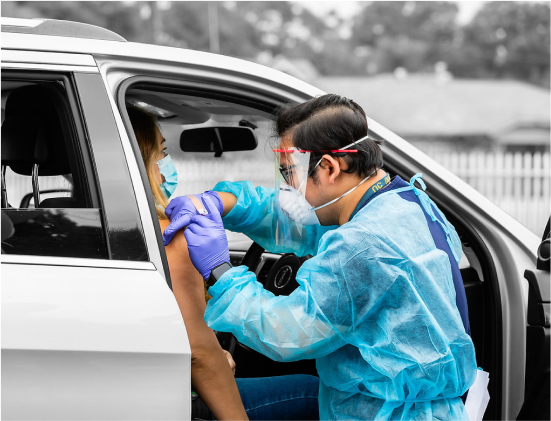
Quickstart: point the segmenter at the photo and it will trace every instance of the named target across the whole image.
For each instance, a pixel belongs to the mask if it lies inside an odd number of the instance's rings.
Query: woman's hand
[[[224,350],[223,351],[227,359],[234,376],[235,376],[236,364],[232,356],[228,351]]]

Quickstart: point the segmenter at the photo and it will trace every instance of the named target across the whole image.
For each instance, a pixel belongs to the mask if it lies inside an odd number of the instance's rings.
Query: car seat
[[[5,119],[2,125],[1,161],[2,167],[2,208],[8,207],[5,180],[5,171],[8,166],[17,174],[31,176],[35,207],[46,208],[59,208],[78,207],[78,201],[70,197],[63,197],[47,199],[41,202],[38,176],[50,176],[71,174],[65,139],[60,121],[52,95],[46,86],[36,84],[20,87],[12,92],[7,98],[5,110]]]

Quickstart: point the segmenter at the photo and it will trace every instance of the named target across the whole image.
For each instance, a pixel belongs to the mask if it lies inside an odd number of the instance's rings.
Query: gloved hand
[[[171,222],[165,230],[163,234],[163,241],[165,246],[168,245],[178,230],[185,228],[190,222],[192,216],[199,214],[196,207],[188,196],[179,196],[170,201],[165,211],[165,213]],[[215,191],[206,191],[206,192],[194,195],[203,205],[209,213],[217,213],[220,215],[223,211],[223,205],[220,196]],[[210,207],[206,204],[205,197],[209,197],[213,199]]]
[[[230,261],[227,238],[220,213],[215,212],[211,212],[207,215],[194,215],[190,217],[190,222],[184,233],[187,241],[190,259],[195,267],[205,280],[210,276],[212,269],[221,264]],[[214,208],[214,201],[208,196],[203,198],[207,204]]]

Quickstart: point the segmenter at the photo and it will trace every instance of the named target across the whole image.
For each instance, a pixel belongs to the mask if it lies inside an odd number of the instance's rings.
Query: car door
[[[529,291],[527,317],[528,321],[527,329],[526,356],[525,401],[517,419],[522,420],[550,420],[550,346],[549,342],[550,334],[550,247],[550,225],[548,221],[538,252],[536,268],[525,270],[525,278],[529,284]]]
[[[190,350],[184,325],[163,266],[152,219],[142,186],[133,184],[134,158],[124,150],[102,78],[93,58],[87,55],[10,50],[2,50],[2,419],[190,419]],[[52,198],[40,198],[42,189],[57,191]],[[33,196],[32,203],[20,199],[30,192]],[[21,142],[34,148],[18,148]]]

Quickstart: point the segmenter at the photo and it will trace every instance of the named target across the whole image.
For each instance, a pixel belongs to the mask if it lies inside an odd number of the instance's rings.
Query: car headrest
[[[40,202],[39,208],[79,208],[80,206],[78,201],[76,198],[66,197],[60,197],[56,198],[51,198],[45,199]]]
[[[15,172],[22,175],[31,175],[33,164],[39,164],[39,170],[38,175],[46,176],[67,174],[71,173],[64,136],[59,117],[52,96],[45,87],[38,85],[31,85],[18,88],[11,93],[6,101],[5,112],[5,119],[2,125],[1,158],[3,165],[7,165]]]

